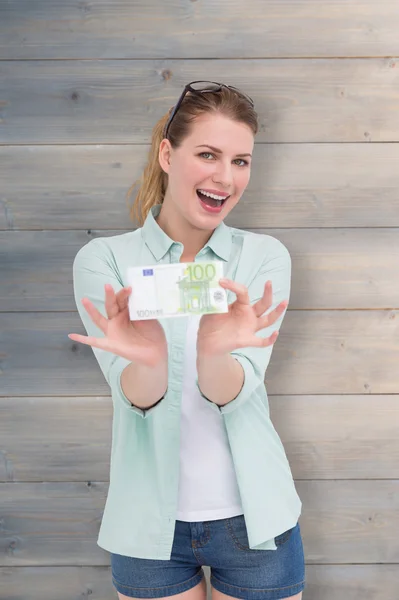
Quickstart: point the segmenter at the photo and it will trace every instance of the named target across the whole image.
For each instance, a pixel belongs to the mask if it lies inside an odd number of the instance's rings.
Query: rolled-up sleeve
[[[256,275],[248,286],[248,290],[251,304],[257,302],[263,295],[265,283],[271,279],[273,296],[272,305],[264,314],[270,314],[284,299],[289,301],[291,288],[291,258],[288,250],[280,241],[276,246],[276,251],[265,259]],[[201,394],[213,407],[218,412],[224,414],[229,413],[244,405],[256,392],[257,388],[264,385],[265,375],[275,343],[265,348],[250,347],[240,348],[230,353],[241,364],[244,374],[244,380],[239,394],[227,404],[220,406],[204,396],[199,387],[197,378],[197,386]],[[259,331],[256,335],[263,338],[267,338],[280,329],[287,310],[286,308],[282,315],[271,325]]]
[[[104,337],[103,332],[94,323],[81,302],[83,297],[88,298],[102,315],[107,318],[105,307],[105,283],[111,284],[116,294],[124,287],[121,277],[113,263],[112,254],[101,237],[92,240],[80,249],[76,255],[73,264],[73,286],[76,305],[80,317],[88,336]],[[160,401],[151,407],[145,410],[135,406],[131,403],[124,393],[121,384],[121,372],[132,362],[125,358],[101,349],[91,347],[95,357],[110,388],[113,401],[119,403],[140,417],[145,418],[157,410],[161,403]]]

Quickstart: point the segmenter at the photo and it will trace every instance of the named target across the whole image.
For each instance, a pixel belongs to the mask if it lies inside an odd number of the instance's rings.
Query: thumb
[[[121,311],[125,310],[128,305],[129,297],[132,290],[131,286],[129,286],[121,289],[116,295],[116,299],[118,306],[119,310]]]

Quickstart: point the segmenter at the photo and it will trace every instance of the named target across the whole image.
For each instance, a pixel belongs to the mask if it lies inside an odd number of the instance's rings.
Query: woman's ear
[[[160,165],[164,172],[169,173],[170,164],[171,160],[172,150],[169,140],[165,138],[160,142],[159,153],[159,161]]]

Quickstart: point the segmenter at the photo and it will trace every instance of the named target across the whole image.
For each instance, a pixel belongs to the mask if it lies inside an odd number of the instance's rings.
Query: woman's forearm
[[[203,395],[210,400],[220,406],[223,406],[235,398],[240,392],[244,382],[244,372],[240,363],[230,354],[216,356],[198,352],[197,359],[198,384]]]
[[[121,386],[124,393],[131,403],[135,406],[144,410],[154,404],[165,395],[168,384],[168,363],[167,358],[161,361],[155,366],[150,367],[133,362],[128,365],[122,372],[121,377]]]
[[[219,356],[209,355],[199,352],[197,358],[198,383],[202,393],[213,402],[222,406],[234,399],[239,393],[243,385],[244,379],[244,372],[240,364],[232,355],[228,354]],[[121,375],[121,384],[123,392],[132,404],[144,410],[154,404],[165,395],[168,385],[168,367],[167,358],[155,366],[150,367],[132,362],[124,369]]]

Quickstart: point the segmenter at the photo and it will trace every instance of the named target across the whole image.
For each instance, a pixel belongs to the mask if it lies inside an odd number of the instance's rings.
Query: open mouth
[[[207,205],[214,208],[222,206],[230,196],[228,196],[224,199],[222,200],[218,200],[205,195],[198,190],[196,190],[196,192],[201,201]]]

